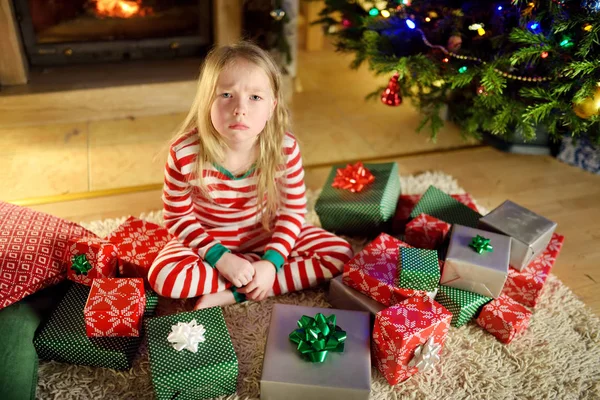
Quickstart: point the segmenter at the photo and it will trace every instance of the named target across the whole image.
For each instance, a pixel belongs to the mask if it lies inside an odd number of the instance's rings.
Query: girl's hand
[[[275,266],[270,261],[262,260],[252,263],[252,264],[256,272],[255,276],[247,286],[238,290],[238,292],[245,293],[248,298],[255,301],[261,301],[267,297],[268,292],[272,289],[276,274]]]
[[[255,269],[250,262],[238,256],[231,253],[224,253],[214,266],[224,278],[238,288],[246,285],[251,282],[255,273]]]

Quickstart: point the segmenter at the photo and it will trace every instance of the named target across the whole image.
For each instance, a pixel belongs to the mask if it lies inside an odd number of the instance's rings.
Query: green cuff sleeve
[[[278,251],[271,249],[270,249],[266,251],[262,257],[262,259],[270,262],[274,265],[277,272],[281,269],[285,261],[285,259]]]
[[[218,242],[208,250],[205,255],[204,259],[211,267],[215,268],[216,264],[223,255],[223,254],[232,252],[227,248]]]
[[[245,294],[241,293],[238,292],[236,287],[234,286],[233,285],[230,289],[232,292],[236,303],[241,303],[246,301],[247,300]]]

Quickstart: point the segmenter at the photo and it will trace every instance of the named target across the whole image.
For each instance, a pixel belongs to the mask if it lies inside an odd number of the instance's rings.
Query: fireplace
[[[29,64],[33,66],[43,66],[98,62],[108,62],[138,59],[161,59],[203,55],[212,43],[211,34],[211,2],[206,0],[14,0],[15,12]]]

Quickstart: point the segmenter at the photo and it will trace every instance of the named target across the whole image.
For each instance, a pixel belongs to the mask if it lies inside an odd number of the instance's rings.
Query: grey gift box
[[[388,307],[348,286],[343,283],[343,276],[340,275],[330,281],[330,284],[327,297],[329,302],[334,308],[369,312],[373,316],[383,309]],[[372,322],[374,322],[374,318],[372,318]]]
[[[555,230],[557,224],[511,201],[507,200],[488,214],[480,219],[478,226],[481,229],[501,233],[511,237],[511,241],[510,266],[520,271],[545,250]]]
[[[370,335],[369,314],[365,312],[275,304],[273,309],[265,351],[260,386],[260,398],[264,400],[329,400],[333,399],[356,400],[365,400],[369,398],[371,383]],[[328,316],[335,314],[337,325],[347,333],[344,349],[341,353],[330,352],[323,363],[312,363],[302,358],[295,345],[289,338],[289,334],[298,328],[297,321],[304,315],[314,317],[318,312]]]
[[[496,298],[500,296],[508,275],[509,260],[511,245],[511,237],[478,229],[455,224],[452,229],[449,246],[440,281],[440,285],[448,286],[480,294],[484,296]],[[493,251],[480,254],[468,244],[478,235],[490,239],[490,244],[493,248]]]

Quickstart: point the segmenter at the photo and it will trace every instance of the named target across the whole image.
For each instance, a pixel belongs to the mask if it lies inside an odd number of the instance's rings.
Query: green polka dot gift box
[[[205,399],[235,393],[238,374],[238,362],[220,306],[206,309],[152,318],[147,322],[149,358],[151,375],[157,399]]]
[[[365,168],[374,176],[374,180],[366,184],[362,190],[354,192],[347,189],[332,187],[339,169],[349,168],[342,164],[334,165],[330,174],[315,205],[315,210],[319,217],[323,228],[330,231],[349,234],[376,234],[381,232],[391,220],[394,215],[401,189],[397,162],[391,163],[384,163],[364,164]]]
[[[451,224],[458,224],[476,228],[482,215],[442,191],[434,186],[430,186],[413,209],[410,215],[411,220],[423,213]]]
[[[465,324],[473,318],[475,318],[484,305],[493,300],[491,297],[487,297],[479,294],[447,286],[440,285],[435,300],[452,313],[451,327],[459,327]]]
[[[142,336],[136,337],[87,337],[83,311],[91,288],[74,282],[47,322],[34,338],[34,345],[39,357],[45,360],[53,360],[73,364],[124,370],[131,368],[132,363],[142,341]],[[146,290],[146,305],[144,317],[152,316],[158,303],[158,296],[150,290]]]
[[[402,288],[425,291],[432,291],[437,288],[440,280],[440,269],[438,261],[438,255],[436,250],[432,250],[416,248],[407,248],[401,247],[398,259],[398,271],[399,279],[398,286]]]

